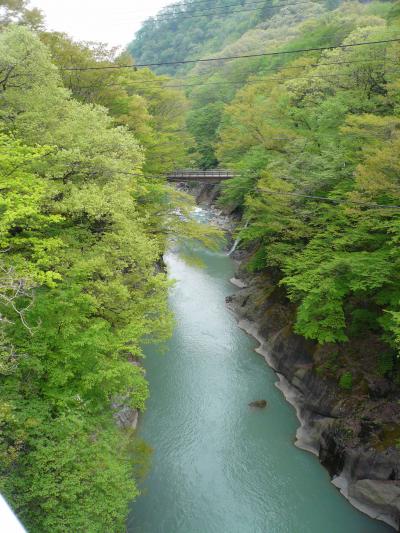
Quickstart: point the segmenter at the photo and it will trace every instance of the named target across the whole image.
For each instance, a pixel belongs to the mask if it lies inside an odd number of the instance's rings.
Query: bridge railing
[[[234,178],[234,173],[228,170],[222,169],[203,170],[191,169],[180,169],[168,173],[167,178],[169,180],[177,180],[181,179],[182,181],[190,179],[193,180],[200,179],[198,180],[207,179],[215,179],[220,180]]]

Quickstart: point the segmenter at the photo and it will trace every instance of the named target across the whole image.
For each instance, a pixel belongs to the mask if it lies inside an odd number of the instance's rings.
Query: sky
[[[76,40],[101,41],[113,46],[125,46],[131,41],[145,19],[156,14],[163,7],[177,0],[30,0],[30,7],[39,7],[46,15],[46,27],[50,30],[54,30],[67,33]]]

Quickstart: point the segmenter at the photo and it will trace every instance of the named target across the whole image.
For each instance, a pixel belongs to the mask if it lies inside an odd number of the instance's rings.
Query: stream
[[[328,474],[313,455],[297,448],[293,445],[298,422],[294,410],[275,386],[277,378],[261,356],[253,352],[258,343],[239,329],[235,319],[225,306],[225,297],[236,290],[229,281],[234,272],[234,262],[224,253],[211,252],[200,248],[195,253],[204,263],[204,267],[188,265],[172,252],[165,257],[170,277],[177,281],[170,294],[170,304],[176,318],[174,337],[164,347],[147,349],[145,365],[151,392],[146,411],[140,418],[138,433],[154,450],[151,469],[141,488],[142,494],[133,505],[127,527],[128,533],[387,533],[393,531],[389,526],[369,518],[351,506],[330,482]],[[254,410],[247,405],[257,399],[267,399],[268,407],[262,410]],[[200,216],[207,218],[207,212],[200,212]]]

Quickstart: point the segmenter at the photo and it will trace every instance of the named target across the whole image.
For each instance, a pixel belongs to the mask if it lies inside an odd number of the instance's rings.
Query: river
[[[293,443],[298,422],[295,412],[275,386],[276,376],[254,349],[257,343],[238,328],[236,321],[225,306],[225,297],[236,290],[229,281],[234,271],[233,261],[224,254],[200,249],[195,252],[204,263],[204,267],[190,266],[172,252],[166,258],[169,274],[177,282],[170,294],[170,304],[177,320],[173,337],[163,350],[148,349],[145,365],[151,389],[151,396],[139,424],[139,433],[154,449],[151,470],[142,487],[142,493],[133,506],[128,522],[128,533],[386,533],[394,531],[381,522],[375,521],[356,510],[340,495],[316,457],[295,447]],[[247,403],[258,399],[266,399],[269,406],[264,410],[252,410]]]

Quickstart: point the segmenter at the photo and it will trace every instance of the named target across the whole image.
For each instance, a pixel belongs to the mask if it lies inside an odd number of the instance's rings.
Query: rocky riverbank
[[[241,328],[258,340],[260,345],[256,350],[277,373],[279,379],[277,386],[296,410],[300,423],[296,436],[296,445],[318,456],[321,463],[328,470],[333,482],[353,505],[370,516],[390,524],[395,530],[400,531],[400,390],[379,370],[378,354],[386,348],[372,334],[354,343],[318,345],[294,333],[293,326],[296,310],[278,284],[279,280],[277,273],[249,274],[246,269],[246,253],[242,251],[234,254],[238,262],[237,277],[231,280],[239,290],[227,299],[227,304],[237,317]],[[231,235],[236,221],[231,217],[211,207],[213,222],[226,230]],[[204,187],[196,193],[199,201],[210,205],[217,195],[215,188]],[[341,377],[350,372],[352,379],[351,387],[340,381]]]
[[[295,407],[301,424],[297,432],[296,445],[317,455],[322,463],[328,470],[335,484],[353,505],[374,518],[383,520],[399,531],[400,523],[400,451],[396,445],[396,428],[400,425],[399,392],[389,381],[364,369],[352,370],[357,377],[357,383],[349,391],[338,386],[338,377],[345,362],[339,346],[333,345],[319,346],[294,333],[292,327],[295,309],[271,275],[249,275],[243,266],[238,267],[238,277],[231,281],[240,289],[227,299],[227,304],[238,318],[240,327],[257,339],[261,343],[257,350],[277,373],[279,378],[278,386],[291,404]],[[324,368],[324,362],[336,360],[336,368]]]

